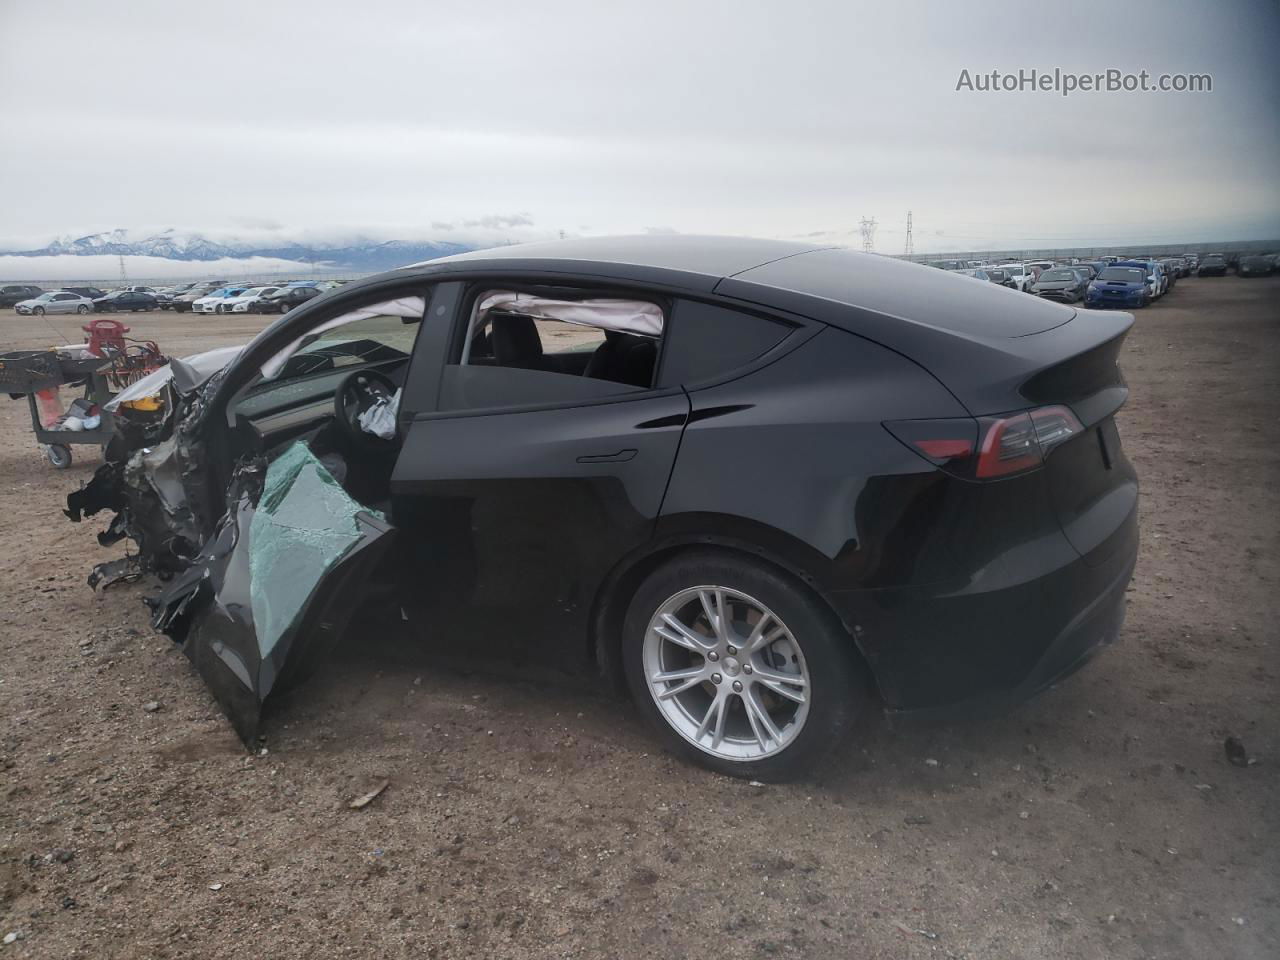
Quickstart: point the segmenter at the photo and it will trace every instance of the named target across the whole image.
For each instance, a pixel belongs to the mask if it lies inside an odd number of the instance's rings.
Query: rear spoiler
[[[948,378],[947,369],[956,366],[951,362],[935,366],[935,372],[974,415],[990,415],[1040,405],[1063,404],[1069,406],[1086,428],[1117,411],[1129,394],[1116,360],[1135,318],[1124,312],[1078,311],[1070,321],[1045,331],[1003,341],[983,340],[986,351],[956,350],[956,361],[964,355],[966,366],[963,375]]]
[[[1084,426],[1088,427],[1115,413],[1128,398],[1128,390],[1118,365],[1118,356],[1132,322],[1132,317],[1121,332],[1084,351],[1043,369],[1025,381],[1019,391],[1032,404],[1064,404],[1070,407]]]

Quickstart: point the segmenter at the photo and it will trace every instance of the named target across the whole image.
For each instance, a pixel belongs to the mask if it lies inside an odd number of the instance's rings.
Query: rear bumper
[[[970,713],[1001,709],[1028,698],[1078,669],[1118,637],[1125,613],[1125,591],[1133,572],[1138,548],[1137,506],[1108,539],[1104,561],[1083,558],[1061,534],[1035,545],[1034,554],[1022,554],[989,566],[963,585],[941,584],[867,591],[838,591],[831,598],[845,622],[861,627],[860,645],[870,664],[886,706],[891,713]]]

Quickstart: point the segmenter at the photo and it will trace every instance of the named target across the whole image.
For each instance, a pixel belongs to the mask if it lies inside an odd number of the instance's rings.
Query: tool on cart
[[[103,407],[116,392],[168,362],[154,341],[135,341],[124,337],[130,328],[115,320],[96,320],[82,328],[88,335],[87,343],[46,350],[28,350],[0,354],[0,391],[15,399],[26,396],[30,408],[33,430],[51,465],[64,470],[72,462],[71,444],[96,444],[104,448],[115,430],[111,416]],[[84,387],[83,394],[63,407],[61,387]]]
[[[112,365],[107,375],[110,384],[116,391],[121,390],[150,373],[167,362],[154,341],[144,341],[132,340],[125,337],[131,328],[121,322],[113,319],[95,319],[81,328],[88,336],[88,352],[96,356],[112,358]]]

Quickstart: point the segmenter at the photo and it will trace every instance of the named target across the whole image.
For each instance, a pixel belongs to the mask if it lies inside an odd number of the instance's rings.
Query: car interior
[[[385,511],[389,505],[390,479],[401,440],[397,433],[380,437],[368,429],[373,410],[389,406],[382,422],[392,422],[426,304],[423,297],[409,297],[361,308],[324,321],[263,367],[263,374],[234,405],[241,446],[271,455],[297,440],[303,439],[347,493],[366,506]],[[651,302],[605,298],[566,300],[493,290],[475,297],[468,321],[472,333],[461,358],[462,365],[542,371],[552,376],[584,377],[643,388],[654,382],[665,315],[661,306]]]

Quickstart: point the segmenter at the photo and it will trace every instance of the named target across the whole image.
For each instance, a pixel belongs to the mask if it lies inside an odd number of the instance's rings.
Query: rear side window
[[[472,298],[461,325],[461,357],[444,369],[440,402],[441,409],[473,409],[583,402],[652,388],[665,334],[667,309],[660,302],[603,292],[500,288],[481,289]]]
[[[658,381],[658,386],[667,387],[690,385],[724,376],[748,364],[777,345],[794,330],[791,325],[753,314],[695,301],[681,300],[675,305]]]

